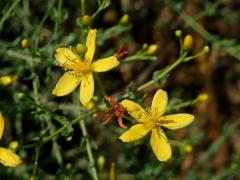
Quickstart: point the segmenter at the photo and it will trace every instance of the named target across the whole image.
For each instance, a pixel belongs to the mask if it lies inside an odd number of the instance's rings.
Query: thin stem
[[[127,57],[126,58],[122,60],[122,62],[126,62],[139,61],[141,60],[142,61],[146,60],[155,61],[157,60],[157,57],[155,56],[149,56],[148,54],[148,56],[141,54],[139,55],[135,55]]]
[[[101,4],[101,0],[97,0],[98,4],[99,7]]]
[[[85,0],[81,0],[81,12],[82,18],[85,14]]]
[[[35,103],[37,104],[41,103],[39,101],[39,95],[38,91],[39,87],[39,78],[36,73],[34,73],[33,78],[34,78],[32,84],[33,85],[34,97]]]
[[[186,56],[186,53],[185,53],[180,57],[171,65],[164,69],[162,73],[161,72],[157,78],[159,79],[163,77],[168,73],[178,66],[179,64],[183,62]],[[140,91],[146,88],[147,87],[148,87],[154,84],[155,83],[154,80],[151,80],[146,83],[138,87],[137,90]]]
[[[53,35],[53,39],[57,37],[57,33],[59,28],[59,25],[61,20],[62,12],[61,14],[62,4],[62,0],[59,0],[58,3],[58,12],[57,16],[58,16],[55,23],[54,28]]]
[[[73,125],[79,122],[80,121],[81,121],[87,117],[97,112],[99,110],[97,109],[91,111],[90,112],[83,115],[78,118],[75,119],[70,122],[67,119],[65,124],[66,125],[64,125],[52,134],[48,136],[43,138],[43,139],[38,142],[25,145],[22,146],[18,149],[28,149],[34,147],[35,147],[40,143],[42,145],[43,145],[52,139],[60,134],[67,128],[69,127],[67,126]]]
[[[195,105],[201,102],[197,97],[196,99],[187,101],[177,104],[172,107],[169,108],[169,110],[178,110],[178,109],[186,107]]]
[[[35,180],[36,172],[37,172],[38,164],[40,153],[40,151],[41,145],[37,145],[39,146],[36,146],[35,151],[36,151],[35,155],[35,159],[34,164],[32,175],[31,174],[30,180]]]
[[[0,22],[0,30],[1,32],[4,23],[11,15],[11,14],[20,1],[21,0],[15,0],[4,15],[1,19]]]
[[[82,131],[83,136],[85,140],[86,148],[89,161],[89,167],[90,169],[94,180],[98,180],[98,178],[97,171],[95,166],[95,162],[92,151],[90,143],[88,136],[88,133],[86,128],[85,121],[83,120],[81,120],[79,124],[80,124],[80,127]]]
[[[39,144],[39,142],[35,142],[35,143],[24,145],[20,146],[18,150],[27,149],[29,149],[35,147]]]
[[[192,56],[187,57],[183,60],[186,62],[196,58],[197,57],[202,56],[200,55],[208,54],[204,51],[202,51]]]

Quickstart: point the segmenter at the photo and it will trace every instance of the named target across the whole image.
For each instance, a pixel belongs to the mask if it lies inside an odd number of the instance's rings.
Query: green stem
[[[53,36],[52,36],[54,40],[57,36],[57,34],[59,27],[59,26],[61,19],[62,13],[61,15],[62,4],[62,0],[59,0],[58,3],[58,15],[56,16],[58,16],[55,23],[54,27]]]
[[[82,131],[83,136],[85,140],[87,153],[89,160],[89,167],[90,169],[94,180],[98,180],[98,178],[97,171],[95,166],[95,162],[92,151],[90,143],[88,136],[88,133],[86,128],[85,121],[83,120],[81,120],[79,124],[80,124],[80,127]]]
[[[29,149],[35,147],[39,144],[39,142],[35,142],[35,143],[24,145],[20,146],[18,150],[27,149]]]
[[[4,23],[11,15],[11,14],[20,1],[21,0],[15,0],[4,15],[1,19],[0,22],[0,30],[1,32]]]
[[[40,104],[39,99],[39,95],[38,91],[39,87],[39,78],[36,73],[34,73],[33,78],[34,78],[32,83],[33,87],[34,95],[34,99],[36,104]]]
[[[202,50],[202,51],[192,56],[186,57],[184,60],[184,62],[187,62],[193,59],[195,59],[195,58],[208,53],[206,53],[206,52]]]
[[[35,180],[36,172],[37,172],[38,164],[40,153],[40,151],[41,145],[37,145],[39,146],[36,146],[35,151],[36,151],[35,155],[35,159],[34,164],[32,175],[31,174],[30,180]]]
[[[149,56],[148,54],[148,56],[141,54],[139,55],[135,55],[127,57],[121,61],[124,62],[129,62],[142,60],[141,61],[147,60],[154,61],[158,60],[157,59],[157,57],[155,56]]]
[[[180,57],[171,65],[164,69],[164,71],[158,75],[160,76],[156,77],[159,79],[163,77],[175,68],[181,63],[185,60],[186,54],[185,52],[181,57]],[[148,87],[154,84],[155,83],[154,80],[151,80],[146,83],[138,87],[137,90],[140,91],[146,88],[147,87]]]
[[[82,18],[85,14],[85,0],[81,0],[81,9],[82,13],[81,11]]]
[[[198,98],[195,98],[197,99],[187,101],[174,105],[174,106],[169,108],[169,110],[178,110],[178,109],[186,107],[195,105],[199,103],[200,102]]]
[[[101,4],[101,0],[97,0],[98,4],[99,7]]]
[[[28,149],[34,147],[35,147],[40,143],[42,145],[43,145],[52,139],[60,134],[67,128],[68,128],[69,125],[73,125],[77,123],[83,119],[84,119],[97,112],[99,110],[97,109],[91,111],[90,112],[85,114],[85,115],[80,116],[80,117],[75,119],[70,122],[67,120],[65,121],[69,123],[65,123],[65,125],[64,125],[52,134],[48,136],[43,138],[43,139],[38,142],[25,145],[22,146],[18,149]]]

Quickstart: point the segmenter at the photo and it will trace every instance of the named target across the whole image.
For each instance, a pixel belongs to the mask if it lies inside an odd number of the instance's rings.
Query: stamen
[[[82,61],[81,59],[74,58],[76,59],[72,59],[69,57],[67,57],[68,60],[63,64],[59,66],[63,67],[65,70],[69,70],[74,71],[80,73],[92,72],[91,71],[91,65],[89,65],[86,61]]]

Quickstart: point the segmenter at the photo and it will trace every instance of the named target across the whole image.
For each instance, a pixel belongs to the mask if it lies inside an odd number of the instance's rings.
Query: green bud
[[[22,99],[24,97],[24,93],[22,92],[18,92],[17,94],[17,98],[20,99]]]
[[[75,48],[77,52],[77,53],[82,54],[84,54],[85,53],[87,49],[85,45],[81,43],[78,43]]]
[[[17,141],[13,141],[9,144],[9,148],[15,151],[16,150],[17,150],[19,146],[19,142]]]
[[[182,30],[176,30],[175,32],[175,36],[179,38],[182,37]]]
[[[123,25],[128,23],[129,21],[129,15],[128,14],[124,14],[121,18],[119,22],[119,23]]]
[[[209,53],[210,51],[210,47],[208,46],[204,46],[203,51],[205,53]]]
[[[101,170],[104,168],[106,160],[104,156],[102,155],[100,155],[97,160],[98,168]]]

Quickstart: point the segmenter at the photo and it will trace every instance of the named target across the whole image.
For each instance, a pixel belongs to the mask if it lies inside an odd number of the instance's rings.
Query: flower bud
[[[191,49],[193,45],[193,37],[191,35],[187,35],[184,39],[183,44],[183,48],[186,49]]]
[[[109,175],[109,180],[116,180],[115,167],[115,162],[112,162],[111,165]]]
[[[4,85],[2,86],[7,86],[11,84],[12,84],[13,80],[11,76],[7,75],[0,77],[0,84]]]
[[[148,48],[146,52],[147,52],[148,55],[152,55],[153,54],[157,51],[158,47],[159,46],[155,44],[151,44]]]
[[[28,48],[29,46],[29,40],[25,38],[23,40],[22,38],[21,45],[23,48]]]
[[[86,25],[87,26],[91,24],[91,17],[89,15],[85,15],[82,17],[82,21],[83,25]]]
[[[100,155],[97,160],[97,162],[99,170],[102,170],[104,168],[106,160],[104,156],[102,155]]]
[[[19,146],[19,142],[17,141],[12,141],[11,143],[10,141],[9,148],[15,151],[17,150]]]
[[[232,164],[231,162],[230,169],[233,170],[237,170],[238,166],[239,165],[235,162],[233,162]]]
[[[192,152],[193,148],[192,145],[189,144],[185,146],[185,149],[184,147],[185,152],[189,153]]]
[[[77,53],[82,54],[84,54],[85,53],[87,49],[85,45],[81,43],[78,43],[75,48],[77,52]]]
[[[124,14],[121,18],[119,22],[119,23],[123,25],[128,23],[129,21],[129,15],[128,14]]]
[[[202,102],[208,100],[208,94],[204,93],[200,94],[197,96],[197,98],[198,100]]]
[[[203,52],[207,54],[208,52],[209,54],[210,48],[209,46],[208,46],[204,46],[203,51]]]
[[[175,36],[179,38],[182,37],[182,30],[176,30],[175,32]]]
[[[24,97],[24,93],[22,92],[18,92],[17,94],[17,98],[20,99],[22,99]]]
[[[71,170],[72,168],[72,164],[71,163],[67,163],[65,167],[66,167],[67,170]]]

